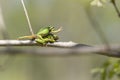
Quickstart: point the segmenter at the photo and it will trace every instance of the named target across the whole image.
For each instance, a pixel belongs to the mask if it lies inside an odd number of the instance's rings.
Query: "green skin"
[[[37,34],[33,36],[34,35],[30,36],[25,36],[17,38],[19,39],[29,39],[34,40],[38,43],[44,45],[46,45],[48,43],[53,43],[57,41],[58,40],[58,36],[53,33],[56,33],[60,31],[60,29],[56,30],[54,30],[54,27],[52,27],[48,26],[50,27],[41,28]]]
[[[35,40],[38,44],[39,43],[43,45],[46,45],[48,43],[53,43],[57,41],[58,40],[58,36],[56,35],[50,34],[41,39],[40,38],[36,38]]]
[[[46,28],[41,28],[37,34],[36,33],[37,39],[45,40],[42,38],[46,37],[51,33],[54,28],[55,27],[44,27]]]

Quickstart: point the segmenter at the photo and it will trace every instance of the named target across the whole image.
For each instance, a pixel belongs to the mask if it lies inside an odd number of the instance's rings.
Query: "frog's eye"
[[[54,29],[55,28],[50,26],[49,29],[49,31],[53,31]]]
[[[50,26],[49,29],[51,30],[55,28]]]

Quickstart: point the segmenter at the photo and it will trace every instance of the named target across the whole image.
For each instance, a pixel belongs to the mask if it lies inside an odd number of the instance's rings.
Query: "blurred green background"
[[[93,0],[24,0],[27,8],[30,19],[34,32],[37,32],[41,27],[45,27],[51,25],[55,26],[57,28],[61,26],[63,27],[63,30],[58,34],[60,38],[60,41],[73,41],[79,43],[91,45],[94,45],[103,44],[100,37],[97,33],[93,27],[94,26],[99,27],[103,30],[104,34],[109,42],[109,43],[113,44],[114,43],[116,44],[120,42],[119,32],[120,28],[120,20],[117,15],[112,4],[110,3],[109,2],[102,7],[91,6],[90,3]],[[104,60],[108,58],[108,57],[93,54],[89,55],[71,56],[53,56],[47,57],[46,56],[30,55],[18,54],[14,56],[4,55],[0,55],[0,63],[3,67],[4,69],[0,71],[0,80],[94,80],[90,72],[92,68],[93,68],[100,65]],[[9,33],[10,39],[16,39],[20,36],[26,35],[30,35],[29,29],[28,26],[21,2],[19,1],[21,0],[0,0],[0,5],[2,8],[4,21],[7,28],[7,32]],[[33,49],[38,48],[42,50],[44,48],[38,47],[33,46],[35,47],[30,46],[32,47],[16,47],[14,48],[23,49],[27,49],[25,48]],[[6,64],[7,65],[3,65],[6,61],[9,57],[9,59]],[[117,3],[120,3],[120,0],[115,0],[118,2]],[[119,4],[118,5],[119,10],[120,8]]]

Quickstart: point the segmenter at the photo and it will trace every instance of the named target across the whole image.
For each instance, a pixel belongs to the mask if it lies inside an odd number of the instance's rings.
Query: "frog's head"
[[[60,29],[55,30],[55,28],[51,26],[50,25],[49,30],[51,33],[57,33],[61,31],[62,29],[62,27],[58,28]]]
[[[54,31],[54,27],[53,26],[49,26],[48,28],[50,32]]]

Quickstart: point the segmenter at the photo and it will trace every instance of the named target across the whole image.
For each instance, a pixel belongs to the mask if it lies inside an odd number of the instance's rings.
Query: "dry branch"
[[[33,49],[19,49],[19,50],[15,48],[13,48],[9,49],[9,51],[6,49],[0,49],[0,53],[4,52],[15,53],[15,54],[18,53],[34,54],[36,54],[46,56],[64,56],[68,55],[66,56],[73,55],[78,55],[88,53],[86,54],[96,53],[102,55],[114,57],[120,57],[120,51],[119,53],[120,45],[116,44],[118,45],[110,45],[111,50],[109,51],[106,45],[90,46],[84,44],[80,44],[72,42],[73,41],[65,42],[61,42],[49,43],[45,46],[42,46],[42,45],[35,42],[36,41],[24,40],[0,40],[0,46],[3,46],[1,47],[6,46],[34,46],[49,47],[56,47],[54,48],[48,48],[42,49],[38,47]]]
[[[39,44],[34,41],[28,40],[0,40],[0,46],[42,46],[43,48],[43,45]],[[50,47],[63,47],[70,48],[80,46],[86,46],[88,45],[75,43],[71,41],[68,42],[61,42],[49,43],[45,46]]]

